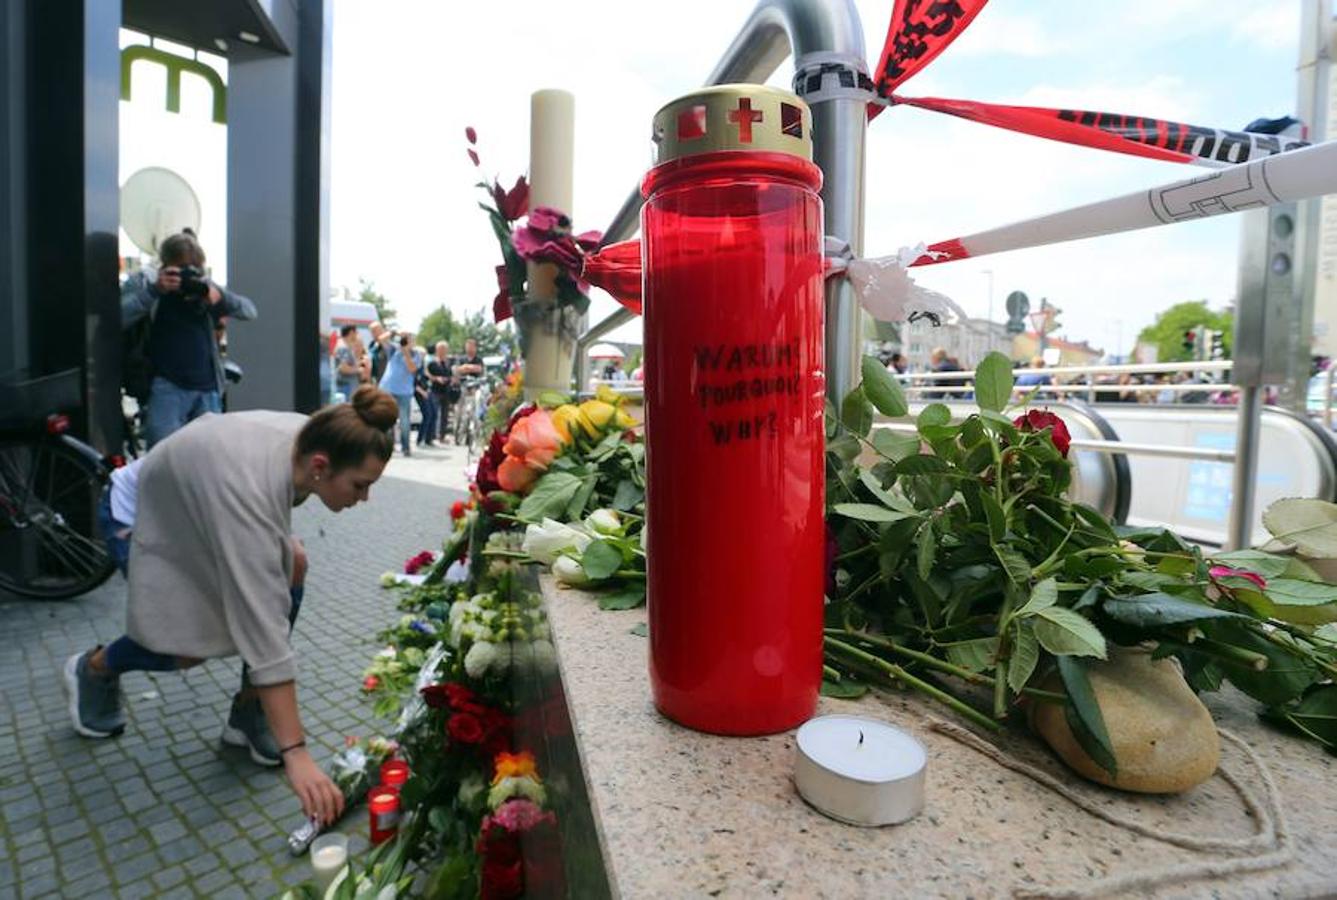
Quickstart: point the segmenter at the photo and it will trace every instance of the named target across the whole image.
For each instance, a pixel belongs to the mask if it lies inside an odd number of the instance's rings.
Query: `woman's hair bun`
[[[399,416],[398,404],[392,395],[372,385],[367,384],[359,387],[352,396],[351,403],[358,415],[366,424],[379,430],[388,430],[394,426]]]

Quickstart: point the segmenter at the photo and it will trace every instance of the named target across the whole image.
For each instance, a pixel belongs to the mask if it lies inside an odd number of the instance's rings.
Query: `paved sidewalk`
[[[59,671],[67,655],[122,633],[127,589],[119,574],[100,589],[70,602],[33,602],[0,593],[0,813],[0,897],[268,897],[308,876],[308,862],[288,855],[284,838],[301,821],[300,808],[280,772],[255,766],[244,751],[220,746],[219,735],[240,674],[237,660],[213,661],[183,674],[129,674],[123,681],[129,724],[122,737],[101,742],[80,738],[70,727]],[[378,575],[424,548],[438,549],[447,526],[449,504],[463,495],[438,485],[463,478],[443,470],[460,451],[447,450],[394,459],[368,504],[334,515],[313,499],[294,512],[294,529],[305,541],[311,561],[306,596],[293,638],[299,661],[299,697],[309,743],[320,761],[342,745],[344,735],[383,731],[359,693],[361,674],[375,648],[371,636],[393,620],[393,594],[379,590]],[[341,822],[341,830],[366,835],[365,808],[360,808]]]

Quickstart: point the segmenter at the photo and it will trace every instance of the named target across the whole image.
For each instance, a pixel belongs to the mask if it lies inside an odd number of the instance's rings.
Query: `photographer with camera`
[[[400,442],[402,454],[407,457],[411,455],[411,406],[414,397],[416,377],[423,361],[414,351],[411,334],[404,332],[384,331],[376,339],[388,361],[379,384],[380,389],[392,395],[399,407]]]
[[[216,324],[225,317],[251,321],[258,315],[253,301],[210,282],[204,270],[206,255],[190,228],[165,239],[159,249],[161,267],[156,272],[148,268],[130,276],[121,288],[122,330],[141,334],[147,328],[144,354],[147,371],[142,373],[147,387],[146,441],[148,449],[203,413],[220,413],[225,374],[215,334]],[[141,361],[127,359],[127,370],[135,370]]]

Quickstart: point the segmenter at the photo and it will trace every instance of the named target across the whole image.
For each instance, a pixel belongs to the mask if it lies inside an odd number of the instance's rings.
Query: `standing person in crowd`
[[[384,325],[378,321],[371,324],[369,328],[372,344],[369,350],[370,374],[370,382],[378,385],[386,370],[388,358],[384,348],[384,340],[387,336],[387,331]]]
[[[421,360],[415,356],[412,344],[412,335],[406,332],[397,334],[383,331],[379,341],[382,353],[388,361],[379,384],[380,389],[392,395],[399,407],[400,444],[402,453],[406,457],[411,455],[411,408],[415,387],[415,379],[420,366]]]
[[[307,561],[303,545],[291,532],[292,509],[313,494],[335,513],[367,499],[392,452],[391,429],[398,413],[392,396],[366,385],[346,404],[328,406],[310,417],[295,413],[256,411],[208,416],[181,430],[134,464],[135,484],[120,483],[119,509],[109,507],[118,527],[107,534],[122,539],[132,526],[126,635],[68,658],[63,672],[74,729],[87,738],[110,738],[125,730],[119,677],[130,671],[176,671],[212,658],[240,655],[244,661],[241,690],[235,697],[223,734],[224,743],[247,748],[258,765],[283,766],[306,814],[328,824],[342,812],[344,797],[309,754],[297,706],[296,667],[289,634],[302,602]]]
[[[1034,400],[1046,396],[1052,392],[1044,392],[1040,388],[1053,384],[1053,379],[1051,375],[1038,371],[1045,369],[1045,362],[1042,356],[1037,355],[1032,357],[1029,364],[1031,370],[1022,372],[1015,380],[1016,387],[1020,389],[1031,388],[1031,391],[1023,390],[1018,391],[1019,395],[1023,396],[1030,395]]]
[[[358,386],[370,380],[370,362],[356,325],[346,324],[340,330],[340,343],[335,352],[337,390],[343,394],[345,400],[350,400]]]
[[[449,412],[453,404],[458,398],[459,393],[458,388],[452,385],[451,370],[452,362],[449,356],[449,346],[447,341],[441,340],[434,345],[434,354],[428,361],[426,367],[434,402],[438,411],[437,430],[432,436],[435,440],[444,440],[444,435],[449,434]]]
[[[437,426],[438,410],[428,374],[425,360],[427,356],[425,348],[416,345],[413,349],[415,359],[419,364],[414,376],[414,389],[415,399],[420,409],[421,417],[416,442],[417,446],[434,447]]]
[[[256,307],[250,299],[229,291],[208,279],[204,270],[206,255],[192,231],[188,229],[164,239],[159,251],[161,267],[155,271],[147,268],[130,276],[121,288],[122,329],[127,331],[149,320],[146,354],[150,378],[145,430],[149,449],[193,419],[208,412],[220,412],[225,380],[214,326],[225,316],[247,321],[256,318]]]
[[[478,352],[477,340],[471,337],[465,340],[464,355],[457,360],[453,368],[453,373],[456,377],[467,376],[481,376],[484,371],[484,363]]]
[[[906,374],[908,367],[905,358],[901,353],[897,352],[892,354],[889,360],[886,364],[888,371],[894,374]]]
[[[931,352],[930,361],[930,371],[937,373],[962,371],[961,367],[955,359],[948,356],[947,351],[942,347],[937,347]],[[926,397],[932,399],[962,399],[962,392],[943,390],[945,388],[957,386],[961,383],[959,379],[942,378],[933,380],[928,383],[938,389],[925,392]]]

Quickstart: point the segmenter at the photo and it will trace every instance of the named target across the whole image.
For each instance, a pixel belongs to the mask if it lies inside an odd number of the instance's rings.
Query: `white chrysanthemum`
[[[574,550],[581,553],[593,538],[582,530],[546,517],[539,525],[530,524],[526,528],[521,550],[543,564],[552,564],[561,552]]]
[[[486,641],[477,641],[469,649],[464,660],[465,672],[472,678],[481,678],[491,668],[499,662],[500,656],[496,645]]]

